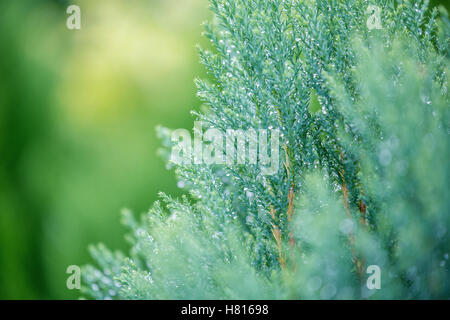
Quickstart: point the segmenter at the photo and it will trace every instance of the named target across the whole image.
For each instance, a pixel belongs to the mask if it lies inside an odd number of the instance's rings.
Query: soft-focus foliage
[[[390,1],[370,1],[382,9],[382,29],[369,31],[366,26],[368,1],[211,0],[211,6],[215,14],[214,24],[206,26],[206,34],[216,48],[215,52],[201,51],[202,60],[215,79],[214,83],[198,80],[199,95],[206,103],[205,111],[195,115],[209,126],[219,128],[281,128],[283,163],[276,175],[263,177],[258,166],[178,166],[177,177],[194,198],[177,200],[165,196],[137,223],[129,212],[124,214],[125,223],[130,227],[132,248],[128,258],[114,255],[103,246],[92,248],[101,268],[87,267],[84,271],[87,294],[95,298],[148,299],[188,298],[297,298],[301,299],[384,298],[450,298],[450,282],[448,269],[449,241],[449,141],[448,68],[449,21],[445,10],[428,11],[426,1],[408,1],[394,4]],[[381,290],[368,290],[366,268],[371,265],[380,266],[382,274]],[[168,129],[161,129],[165,143],[169,146]]]

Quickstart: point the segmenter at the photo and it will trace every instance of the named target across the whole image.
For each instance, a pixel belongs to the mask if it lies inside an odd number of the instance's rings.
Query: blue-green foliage
[[[93,253],[101,268],[87,267],[84,271],[87,295],[97,298],[148,299],[206,299],[210,298],[257,299],[428,298],[450,298],[450,282],[448,269],[450,197],[449,193],[450,169],[448,82],[449,59],[448,54],[450,24],[445,10],[428,10],[426,1],[210,0],[215,16],[212,24],[206,24],[206,35],[214,45],[215,51],[201,50],[201,57],[213,80],[197,80],[198,94],[205,102],[205,111],[193,113],[207,126],[221,129],[280,128],[282,162],[276,175],[265,176],[258,165],[219,166],[179,165],[176,169],[177,177],[192,197],[175,200],[166,195],[137,223],[129,212],[124,215],[125,223],[130,227],[132,248],[127,258],[98,246]],[[369,290],[366,286],[366,267],[377,264],[381,270],[381,290]],[[381,29],[368,30],[369,4],[381,8]],[[170,129],[160,129],[166,146],[170,147]]]

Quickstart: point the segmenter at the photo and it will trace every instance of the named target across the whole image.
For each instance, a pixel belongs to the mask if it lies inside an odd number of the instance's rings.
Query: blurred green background
[[[66,288],[67,265],[83,265],[91,261],[87,251],[88,244],[102,242],[112,248],[125,249],[124,230],[120,224],[119,211],[126,207],[137,213],[145,212],[157,197],[158,190],[179,196],[173,173],[165,169],[164,161],[156,155],[159,144],[154,128],[158,124],[176,128],[193,128],[189,111],[200,104],[195,95],[194,76],[205,76],[197,55],[195,44],[208,45],[201,35],[201,22],[210,16],[207,0],[86,0],[82,1],[46,0],[0,1],[0,299],[55,299],[78,298],[79,294]],[[81,8],[82,30],[66,29],[66,7],[77,3]]]
[[[127,207],[137,213],[147,211],[161,190],[175,195],[180,194],[172,173],[165,169],[165,162],[156,155],[160,143],[155,134],[155,126],[161,124],[171,127],[192,127],[190,110],[199,106],[192,78],[203,75],[195,45],[203,42],[201,22],[209,16],[207,0],[99,0],[93,1],[21,0],[0,2],[0,289],[0,298],[18,299],[77,298],[79,293],[66,289],[66,267],[72,264],[83,265],[91,261],[87,249],[89,244],[103,242],[112,248],[125,249],[124,230],[120,223],[120,209]],[[82,30],[67,30],[66,25],[68,4],[78,4],[81,8]]]

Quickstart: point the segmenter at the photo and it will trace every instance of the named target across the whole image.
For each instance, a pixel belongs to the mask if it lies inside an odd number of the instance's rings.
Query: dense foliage
[[[124,222],[132,232],[129,237],[132,247],[127,258],[100,245],[91,249],[100,267],[84,268],[85,293],[93,298],[146,299],[255,299],[450,298],[450,282],[448,269],[450,210],[449,190],[450,168],[448,85],[450,23],[445,10],[429,10],[427,1],[210,0],[215,16],[213,22],[206,25],[206,35],[214,46],[214,51],[201,50],[201,58],[212,77],[211,81],[197,80],[198,94],[206,103],[203,111],[193,113],[205,127],[243,129],[278,128],[281,134],[280,157],[282,164],[275,175],[263,175],[259,165],[218,165],[192,164],[176,165],[177,178],[190,195],[177,200],[165,195],[137,222],[129,212],[124,212]],[[381,289],[369,290],[366,285],[367,267],[374,265],[381,269]],[[373,4],[380,9],[380,25],[371,29],[368,20],[373,18]],[[170,129],[159,129],[168,151],[171,146]]]

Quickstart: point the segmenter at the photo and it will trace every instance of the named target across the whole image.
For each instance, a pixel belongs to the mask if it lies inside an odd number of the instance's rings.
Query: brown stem
[[[359,278],[361,282],[363,282],[364,264],[364,260],[362,257],[358,261],[358,256],[354,245],[355,241],[354,235],[350,232],[349,239],[352,255],[352,259],[356,269]],[[345,172],[343,168],[339,173],[341,177],[342,181],[341,189],[342,188],[344,200],[344,206],[347,214],[350,218],[352,217],[351,212],[349,208],[349,203],[348,188],[345,179]],[[344,157],[342,152],[340,152],[341,161],[344,162]],[[365,215],[364,216],[364,226],[365,224]],[[365,209],[363,213],[365,214]]]
[[[366,216],[367,206],[363,200],[360,200],[359,205],[359,210],[361,214],[360,220],[361,224],[365,227],[367,226],[367,220]]]
[[[292,169],[289,154],[289,150],[286,144],[283,147],[285,154],[285,161],[284,165],[286,170],[287,178],[286,176],[287,181],[291,181],[291,185],[289,190],[288,199],[288,208],[287,215],[289,224],[292,221],[294,213],[294,196],[295,198],[294,190],[294,186],[292,172],[291,174]],[[272,233],[276,241],[278,250],[279,257],[278,259],[283,269],[286,267],[286,259],[283,255],[282,248],[282,243],[281,239],[282,237],[281,232],[277,226],[274,223],[272,226]],[[288,238],[289,238],[288,242],[292,250],[295,246],[295,240],[292,232],[289,232]],[[283,127],[283,123],[280,109],[277,106],[276,108],[278,115],[278,120],[281,127]],[[271,211],[271,215],[274,221],[276,217],[276,212],[272,206]]]
[[[272,233],[275,239],[278,251],[278,259],[283,270],[286,268],[287,260],[283,254],[282,241],[282,235],[280,229],[276,225],[276,211],[272,206],[270,212],[272,219],[275,221],[272,225]],[[289,224],[292,221],[294,213],[294,196],[295,198],[294,189],[294,185],[292,182],[288,195],[288,206],[287,215]],[[291,168],[288,149],[286,145],[284,145],[283,148],[285,152],[286,159],[285,166],[287,174],[287,179],[290,180],[291,176]],[[290,232],[288,236],[289,238],[288,242],[291,248],[294,248],[296,243],[292,232]]]

